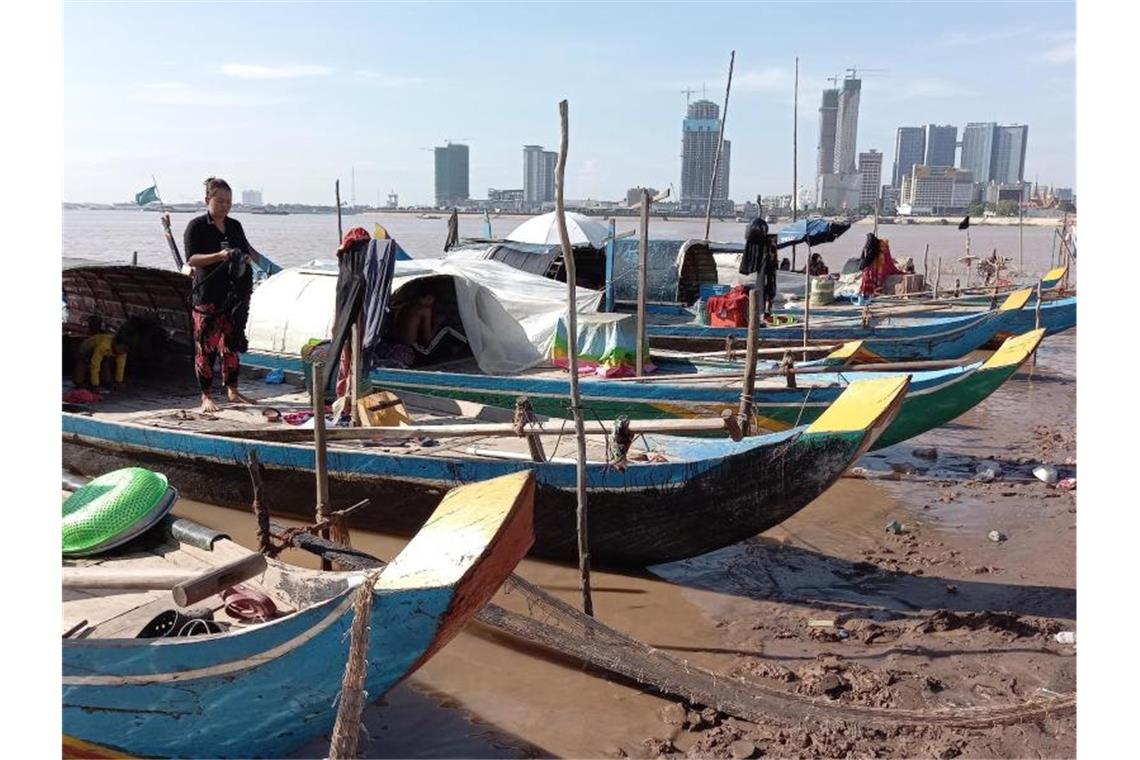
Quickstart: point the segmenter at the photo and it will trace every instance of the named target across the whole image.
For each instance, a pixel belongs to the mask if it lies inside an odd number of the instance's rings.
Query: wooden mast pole
[[[567,276],[568,308],[567,322],[571,404],[577,440],[577,531],[580,577],[585,615],[594,616],[590,586],[590,558],[588,542],[588,523],[586,477],[586,445],[579,385],[576,304],[576,269],[565,220],[564,197],[564,178],[568,147],[568,102],[562,99],[559,103],[561,134],[559,155],[556,167],[556,219]]]
[[[704,239],[709,240],[711,220],[711,206],[714,195],[721,154],[723,146],[724,135],[734,63],[735,51],[731,51],[727,84],[723,110],[721,116],[719,133],[712,174],[710,181],[709,195],[706,207],[706,219]]]
[[[639,377],[643,375],[644,369],[644,346],[646,338],[646,317],[648,246],[648,223],[650,199],[648,189],[643,188],[641,195],[639,263],[638,273],[637,314],[637,338],[635,368],[635,374]]]
[[[798,219],[798,56],[795,56],[795,64],[793,102],[793,167],[792,222],[795,223]],[[796,257],[796,246],[792,245],[792,268],[795,269]]]
[[[326,380],[324,362],[318,360],[313,363],[312,371],[313,377],[313,391],[312,398],[314,418],[314,426],[313,430],[316,484],[316,523],[322,523],[329,519],[329,488],[327,464],[327,447],[324,410],[324,388]],[[322,569],[331,569],[331,563],[322,559]],[[329,530],[326,528],[321,531],[322,537],[329,538]]]

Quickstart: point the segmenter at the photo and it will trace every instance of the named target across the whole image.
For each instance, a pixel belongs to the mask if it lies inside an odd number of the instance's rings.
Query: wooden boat
[[[739,441],[659,435],[636,436],[624,466],[615,465],[607,436],[590,435],[587,445],[591,554],[597,563],[643,565],[682,559],[729,545],[776,525],[814,500],[885,430],[897,413],[910,382],[906,375],[854,382],[813,424]],[[209,417],[183,411],[195,405],[196,390],[182,381],[176,390],[142,388],[104,402],[86,413],[62,413],[64,467],[81,474],[95,474],[136,463],[162,470],[181,493],[211,503],[247,509],[252,495],[244,462],[255,449],[268,472],[262,501],[274,510],[309,517],[313,511],[313,444],[266,440],[284,425],[267,421],[260,411],[268,405],[282,411],[308,408],[307,395],[250,380],[241,389],[259,400],[259,408],[227,408]],[[534,552],[551,558],[575,558],[576,464],[558,453],[571,451],[572,428],[564,421],[547,424],[539,437],[547,461],[532,461],[526,437],[488,438],[482,431],[463,436],[425,438],[422,433],[373,441],[330,441],[327,460],[332,500],[339,505],[370,498],[373,506],[350,522],[368,529],[412,533],[420,528],[441,493],[453,486],[532,469],[537,481]],[[409,412],[418,423],[443,425],[460,420],[510,420],[506,411],[442,399],[405,397]]]
[[[809,326],[808,341],[862,341],[864,354],[876,356],[883,361],[908,361],[957,359],[986,344],[1000,333],[1024,332],[1023,318],[1010,318],[1011,314],[1023,308],[1031,291],[1023,290],[1010,295],[998,309],[981,313],[919,320],[893,320],[863,327],[857,319],[812,322]],[[723,347],[727,338],[742,341],[747,339],[747,328],[712,327],[688,323],[684,324],[647,324],[646,332],[655,347],[694,349]],[[803,326],[772,326],[763,328],[759,333],[762,346],[794,346],[803,344]],[[1032,313],[1029,318],[1032,330]]]
[[[307,570],[270,559],[262,576],[245,584],[268,596],[280,614],[265,622],[241,623],[221,632],[195,636],[135,638],[149,620],[176,608],[171,591],[64,589],[62,655],[64,756],[280,757],[331,729],[349,647],[349,632],[362,584],[373,583],[365,689],[370,700],[380,696],[425,663],[489,600],[533,543],[534,478],[524,471],[453,489],[396,559],[372,582],[366,574]],[[193,575],[248,558],[252,553],[225,537],[196,525],[192,532],[203,540],[173,538],[186,531],[153,532],[131,544],[129,552],[63,564],[67,572],[82,579],[92,573],[114,576],[127,586],[172,571]],[[203,602],[216,609],[225,603],[216,595]]]
[[[1042,329],[1006,339],[1000,349],[987,359],[947,368],[913,373],[908,391],[896,419],[870,448],[877,449],[892,445],[947,423],[980,403],[1005,382],[1036,349],[1046,332]],[[660,419],[717,416],[727,409],[735,412],[739,404],[743,367],[739,362],[732,366],[736,377],[703,378],[699,375],[651,376],[644,381],[583,378],[579,388],[588,419],[614,419],[622,415],[634,419]],[[401,394],[411,392],[513,409],[517,398],[525,396],[538,414],[566,418],[569,381],[561,370],[539,370],[521,375],[499,376],[449,371],[421,371],[379,368],[371,372],[368,378],[378,387]],[[753,395],[753,429],[779,431],[816,420],[853,381],[874,377],[875,364],[827,371],[826,367],[795,375],[795,387],[789,387],[783,375],[758,379]],[[300,371],[303,365],[298,358],[260,354],[249,357],[250,363],[269,369]]]

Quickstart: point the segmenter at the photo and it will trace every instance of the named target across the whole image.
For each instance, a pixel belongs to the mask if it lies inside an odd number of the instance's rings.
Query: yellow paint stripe
[[[856,431],[864,430],[874,424],[880,417],[908,387],[910,377],[907,373],[873,379],[859,380],[851,383],[834,403],[830,406],[809,426],[808,431],[818,433]]]
[[[1025,306],[1034,291],[1031,287],[1012,292],[1000,307],[1000,311],[1013,311],[1018,310]]]
[[[884,362],[883,358],[866,347],[863,340],[856,340],[847,342],[823,358],[823,363],[828,366],[850,366]]]
[[[426,523],[380,576],[375,587],[378,591],[452,585],[462,579],[472,563],[482,556],[488,544],[512,512],[516,503],[528,490],[532,473],[526,470],[483,481],[467,484],[449,491]]]
[[[79,739],[65,734],[62,740],[62,757],[67,758],[130,758],[134,756],[113,749]]]
[[[983,367],[991,369],[1012,366],[1018,366],[1026,360],[1036,349],[1045,335],[1045,328],[1040,328],[1015,336],[1007,338],[993,355],[984,363]]]

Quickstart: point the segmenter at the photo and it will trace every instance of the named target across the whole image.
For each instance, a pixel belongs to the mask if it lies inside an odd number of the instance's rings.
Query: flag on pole
[[[960,230],[964,230],[968,229],[969,225],[969,217],[968,215],[959,223],[958,228]]]
[[[151,186],[136,194],[135,199],[136,204],[140,206],[144,206],[159,199],[156,185]]]

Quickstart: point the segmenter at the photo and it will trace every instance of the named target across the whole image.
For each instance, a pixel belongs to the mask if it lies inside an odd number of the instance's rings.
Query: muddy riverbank
[[[1075,693],[1076,647],[1062,634],[1076,631],[1075,549],[1076,492],[1044,484],[1031,472],[1039,464],[1053,465],[1059,478],[1076,478],[1075,401],[1075,333],[1047,339],[1033,366],[1026,366],[987,401],[950,425],[861,459],[862,477],[847,477],[793,519],[749,541],[704,556],[631,574],[594,573],[593,580],[597,618],[675,657],[822,705],[891,710],[998,710]],[[473,625],[413,677],[366,711],[364,757],[621,757],[898,756],[979,757],[1074,756],[1076,718],[1069,712],[1011,725],[959,728],[932,725],[897,727],[848,717],[770,718],[760,725],[641,692]],[[570,603],[579,604],[576,568],[526,560],[518,574]],[[227,528],[241,541],[253,543],[252,521],[237,512],[187,503],[180,511]],[[354,534],[354,544],[379,556],[392,557],[403,542],[386,536]],[[316,742],[297,751],[297,757],[323,757],[328,744]],[[500,592],[496,602],[525,612],[518,596]],[[311,563],[304,554],[290,560]]]

